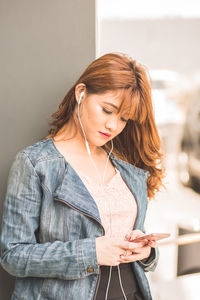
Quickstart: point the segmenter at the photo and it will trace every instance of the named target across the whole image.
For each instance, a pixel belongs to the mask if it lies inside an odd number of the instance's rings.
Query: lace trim
[[[97,185],[101,186],[100,185],[99,181],[96,180],[90,177],[89,177],[82,172],[83,171],[78,171],[79,176],[84,179],[85,179],[87,183],[91,184],[95,184],[95,186]],[[107,183],[103,185],[104,187],[111,186],[109,187],[113,186],[113,182],[115,179],[115,178],[120,176],[120,174],[119,169],[118,171],[115,167],[115,172],[116,172],[113,176]]]

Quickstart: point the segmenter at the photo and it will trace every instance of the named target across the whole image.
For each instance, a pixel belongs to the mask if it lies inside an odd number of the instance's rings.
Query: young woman
[[[161,157],[160,148],[160,141],[154,119],[152,108],[150,82],[144,67],[125,55],[109,53],[92,62],[65,96],[58,109],[52,116],[51,128],[47,137],[33,145],[27,147],[17,154],[10,170],[4,210],[1,240],[2,253],[1,260],[2,267],[12,275],[16,276],[16,282],[12,300],[66,300],[141,299],[148,300],[152,299],[148,283],[144,272],[154,270],[157,263],[157,250],[155,242],[137,242],[131,241],[136,237],[144,235],[144,223],[148,200],[152,198],[162,183],[163,172],[160,166]]]

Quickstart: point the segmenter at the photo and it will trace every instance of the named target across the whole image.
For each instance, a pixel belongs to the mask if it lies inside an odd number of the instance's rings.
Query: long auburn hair
[[[148,195],[149,199],[153,198],[155,194],[162,185],[162,181],[164,170],[161,164],[162,155],[160,139],[157,128],[155,123],[151,97],[151,84],[149,75],[145,67],[126,55],[121,53],[108,53],[93,61],[86,69],[74,85],[68,92],[60,104],[58,110],[52,114],[50,124],[53,128],[49,129],[49,134],[46,138],[54,138],[72,118],[76,104],[75,91],[76,84],[85,83],[87,94],[102,94],[108,92],[120,92],[120,97],[122,97],[122,102],[120,110],[128,104],[130,108],[129,115],[129,119],[125,127],[121,133],[113,139],[114,148],[113,152],[117,157],[126,161],[138,167],[150,171],[147,179]],[[103,145],[108,150],[110,150],[110,143]]]

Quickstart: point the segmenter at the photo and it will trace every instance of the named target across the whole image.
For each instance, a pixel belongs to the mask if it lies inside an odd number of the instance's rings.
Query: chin
[[[105,144],[109,142],[110,141],[104,141],[94,142],[90,141],[92,142],[88,141],[89,145],[93,145],[97,147],[101,147],[105,145]]]
[[[107,143],[105,142],[100,142],[102,143],[97,143],[96,145],[97,147],[101,147],[105,145]]]

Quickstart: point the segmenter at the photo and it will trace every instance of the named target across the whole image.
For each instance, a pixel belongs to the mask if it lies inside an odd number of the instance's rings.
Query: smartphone
[[[170,233],[150,233],[152,234],[147,234],[140,237],[138,237],[129,241],[133,242],[141,242],[145,240],[152,241],[156,241],[166,238],[170,237]]]

